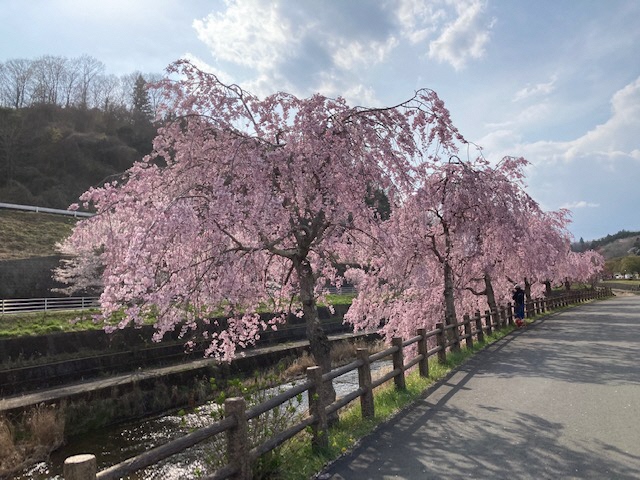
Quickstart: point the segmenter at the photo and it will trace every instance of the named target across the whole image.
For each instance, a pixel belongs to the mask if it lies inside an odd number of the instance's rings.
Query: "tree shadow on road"
[[[631,302],[614,305],[603,303],[594,308],[589,305],[537,321],[525,330],[517,331],[475,355],[466,363],[428,390],[423,398],[368,436],[351,452],[328,467],[320,478],[349,479],[456,479],[460,478],[499,479],[636,479],[640,470],[640,456],[582,432],[569,431],[562,421],[562,411],[551,415],[541,413],[543,408],[555,409],[558,405],[537,406],[537,410],[513,404],[500,396],[508,394],[499,390],[475,399],[476,392],[467,383],[481,374],[498,380],[497,384],[525,385],[529,377],[538,377],[551,384],[568,382],[570,389],[583,388],[636,387],[640,381],[640,366],[636,363],[640,349],[640,333],[632,333],[638,330],[638,303]],[[571,399],[561,399],[566,409]],[[637,450],[637,446],[630,446],[632,452]],[[603,410],[607,405],[596,405]]]
[[[549,421],[541,416],[524,411],[512,412],[490,405],[476,405],[467,409],[452,406],[450,400],[463,389],[473,372],[459,371],[429,391],[427,396],[364,439],[353,451],[330,466],[321,478],[331,478],[336,473],[345,479],[454,479],[462,478],[491,479],[637,479],[640,466],[640,457],[623,451],[616,447],[599,441],[562,441],[565,429],[562,423]],[[484,410],[483,415],[478,415],[478,410]]]
[[[482,373],[491,367],[493,374],[508,376],[538,376],[554,380],[578,383],[606,385],[640,384],[640,363],[636,360],[640,351],[640,316],[638,312],[638,302],[625,308],[611,307],[611,312],[602,304],[587,305],[583,307],[539,320],[523,331],[519,331],[481,352],[469,362],[468,367],[476,367],[476,373]],[[628,316],[624,310],[630,310]]]

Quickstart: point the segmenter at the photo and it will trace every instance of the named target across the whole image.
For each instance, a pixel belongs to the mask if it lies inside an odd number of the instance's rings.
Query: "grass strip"
[[[86,330],[99,330],[105,327],[104,322],[93,322],[92,317],[100,312],[96,309],[68,311],[46,311],[30,313],[15,313],[0,315],[0,338],[6,338],[26,336],[44,335],[57,332],[74,332]],[[354,294],[332,294],[327,296],[332,305],[350,305],[354,297]],[[149,324],[153,323],[155,319],[149,319]],[[266,307],[261,312],[269,312]],[[119,319],[115,318],[112,322],[116,323]]]
[[[97,330],[105,328],[103,323],[95,323],[92,319],[92,315],[98,313],[97,310],[85,310],[81,311],[46,311],[32,313],[10,314],[0,315],[0,338],[7,338],[38,335],[43,335],[60,332],[74,332],[88,330]]]

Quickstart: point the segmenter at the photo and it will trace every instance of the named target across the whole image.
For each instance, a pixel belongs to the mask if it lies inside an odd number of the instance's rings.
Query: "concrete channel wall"
[[[245,376],[275,366],[286,358],[299,358],[308,348],[308,342],[304,340],[282,343],[241,352],[231,363],[222,363],[209,359],[200,359],[168,366],[138,370],[124,374],[101,377],[23,394],[0,398],[0,417],[17,418],[34,409],[51,406],[63,409],[65,418],[65,436],[72,436],[119,422],[160,414],[177,408],[192,407],[205,401],[213,391],[212,378],[218,386],[228,379]],[[360,338],[379,338],[375,335],[354,335],[350,333],[330,335],[330,341],[353,341]]]
[[[108,334],[101,330],[61,333],[39,336],[0,339],[0,396],[5,397],[44,388],[51,388],[73,382],[151,368],[183,363],[203,358],[206,344],[200,343],[191,351],[185,353],[184,340],[179,339],[177,333],[169,334],[164,341],[157,343],[151,341],[153,326],[146,326],[141,328],[128,328]],[[297,319],[292,317],[287,325],[281,326],[278,330],[264,332],[256,347],[264,347],[306,338],[306,326]],[[349,328],[341,322],[345,308],[337,308],[333,316],[325,309],[319,309],[324,330],[329,334],[349,332]]]

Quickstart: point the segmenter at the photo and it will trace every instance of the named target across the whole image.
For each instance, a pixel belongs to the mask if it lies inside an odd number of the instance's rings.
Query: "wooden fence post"
[[[486,326],[487,334],[491,335],[492,331],[493,331],[492,320],[491,314],[489,310],[486,310],[485,313]]]
[[[307,367],[307,378],[314,385],[308,389],[309,403],[309,408],[311,415],[315,417],[316,421],[312,425],[312,437],[311,444],[314,451],[322,450],[328,448],[329,443],[328,438],[328,420],[325,406],[323,402],[325,395],[323,395],[323,391],[322,370],[319,366]]]
[[[458,321],[456,317],[454,320],[454,325],[453,325],[451,330],[450,330],[452,334],[452,342],[451,349],[454,351],[459,351],[461,347],[459,326],[461,325]]]
[[[465,314],[463,317],[464,328],[466,339],[466,344],[467,348],[472,348],[473,346],[473,340],[471,331],[470,318],[468,314]]]
[[[95,455],[89,454],[81,454],[69,457],[64,461],[63,474],[65,480],[95,480],[97,473],[97,463]]]
[[[507,324],[509,325],[513,325],[514,323],[514,319],[513,306],[511,302],[508,302],[507,305]]]
[[[403,347],[402,345],[403,341],[401,337],[393,337],[391,342],[392,346],[397,347],[397,351],[393,353],[393,366],[394,370],[400,369],[400,374],[394,377],[394,381],[395,385],[398,390],[405,390],[406,386],[404,370],[404,360]]]
[[[368,349],[362,348],[356,348],[357,358],[364,363],[358,367],[359,387],[363,389],[364,393],[360,397],[362,416],[365,418],[373,418],[375,414],[374,400],[372,388],[372,381],[369,354]]]
[[[428,353],[426,333],[428,331],[424,328],[419,328],[421,329],[417,329],[417,333],[421,338],[418,343],[418,354],[422,356],[422,358],[419,363],[419,373],[421,377],[428,378],[429,376]]]
[[[482,319],[481,315],[479,311],[476,311],[475,316],[476,331],[477,337],[478,342],[483,342],[484,340],[484,332],[482,323]]]
[[[437,346],[441,347],[438,353],[438,359],[440,363],[446,363],[446,337],[444,328],[444,324],[442,322],[438,322],[435,326],[438,331],[436,335]]]
[[[248,438],[248,423],[246,417],[246,402],[244,398],[240,397],[233,397],[225,400],[224,406],[225,410],[225,416],[233,416],[236,420],[236,425],[227,431],[227,453],[229,460],[229,464],[236,468],[236,472],[231,478],[238,480],[250,480],[252,477],[251,465],[249,459],[249,455],[250,448]]]
[[[504,306],[503,305],[500,309],[501,328],[507,326],[507,316],[506,311]]]

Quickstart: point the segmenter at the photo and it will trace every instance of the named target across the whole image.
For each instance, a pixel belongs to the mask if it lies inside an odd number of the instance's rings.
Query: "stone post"
[[[63,475],[65,480],[96,480],[97,470],[97,463],[95,455],[89,454],[81,454],[79,455],[71,456],[66,459],[63,466]]]

